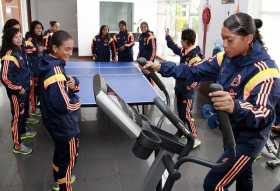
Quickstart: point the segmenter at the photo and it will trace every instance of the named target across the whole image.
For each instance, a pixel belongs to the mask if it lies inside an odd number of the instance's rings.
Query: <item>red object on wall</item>
[[[203,53],[205,56],[206,42],[207,36],[207,32],[208,24],[210,23],[211,17],[211,12],[209,7],[208,6],[204,8],[202,15],[202,19],[204,27],[203,45]]]

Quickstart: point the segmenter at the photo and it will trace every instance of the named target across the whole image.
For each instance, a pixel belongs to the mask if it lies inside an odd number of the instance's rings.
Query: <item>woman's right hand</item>
[[[166,36],[169,36],[169,28],[166,28],[165,32]]]
[[[157,71],[157,72],[160,71],[161,64],[157,63],[153,63],[152,61],[147,61],[147,62],[142,68],[140,65],[140,68],[144,71],[142,72],[147,73]]]
[[[93,61],[97,60],[96,59],[96,55],[93,55],[92,58]]]

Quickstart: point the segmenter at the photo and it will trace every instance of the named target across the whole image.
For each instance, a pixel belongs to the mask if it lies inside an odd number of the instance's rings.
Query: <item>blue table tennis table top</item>
[[[93,89],[93,79],[94,75],[99,74],[104,78],[107,83],[126,103],[134,105],[138,105],[149,104],[153,103],[153,99],[157,96],[157,94],[152,86],[140,70],[135,62],[120,62],[116,63],[110,62],[104,62],[82,61],[68,61],[65,68],[67,75],[74,76],[78,78],[80,82],[80,92],[78,93],[82,106],[96,106]]]

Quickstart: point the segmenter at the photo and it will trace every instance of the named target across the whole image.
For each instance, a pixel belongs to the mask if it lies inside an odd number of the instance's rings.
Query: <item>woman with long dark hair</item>
[[[140,36],[139,37],[139,50],[138,57],[143,57],[150,61],[154,61],[156,54],[156,39],[153,33],[153,32],[150,31],[148,23],[144,21],[140,25],[141,32],[142,32]]]
[[[30,73],[29,68],[27,64],[27,60],[26,56],[22,50],[22,36],[20,30],[12,27],[7,29],[3,35],[2,40],[2,47],[0,52],[1,62],[2,63],[1,70],[1,82],[5,85],[6,89],[11,105],[12,121],[11,123],[13,143],[13,153],[27,155],[31,153],[32,149],[23,144],[21,140],[28,138],[32,138],[36,136],[36,132],[26,131],[26,121],[28,116],[26,106],[29,102],[28,103],[30,84]]]
[[[115,53],[113,44],[113,40],[109,37],[109,27],[106,25],[102,25],[100,28],[99,34],[94,37],[92,44],[92,48],[93,60],[99,62],[109,62],[112,54],[112,60],[115,60]]]
[[[40,113],[36,112],[39,93],[38,84],[38,67],[43,55],[43,52],[47,49],[44,45],[43,35],[43,31],[44,29],[42,23],[38,21],[33,21],[30,26],[30,31],[26,33],[25,38],[25,42],[24,47],[26,54],[27,54],[29,63],[31,70],[32,81],[30,95],[31,106],[31,110],[33,115],[40,115],[38,114]]]
[[[230,16],[224,21],[221,33],[225,52],[219,53],[211,59],[201,62],[193,66],[182,64],[178,66],[172,62],[164,62],[160,64],[150,62],[143,68],[158,71],[165,77],[172,77],[183,80],[187,82],[196,81],[213,81],[219,83],[223,86],[224,90],[213,92],[209,94],[214,107],[218,111],[228,112],[236,143],[236,157],[228,167],[211,169],[204,181],[204,191],[216,191],[227,190],[230,185],[236,180],[236,191],[253,191],[253,177],[252,164],[263,148],[269,136],[272,124],[275,118],[275,106],[279,99],[280,95],[280,84],[278,67],[270,57],[265,48],[258,29],[262,26],[261,20],[255,20],[249,15],[245,13],[237,13]],[[229,160],[229,151],[226,147],[218,162]]]
[[[114,50],[115,50],[117,55],[117,59],[116,60],[120,62],[129,62],[133,61],[133,51],[134,41],[134,37],[132,33],[128,32],[126,22],[123,20],[122,19],[119,23],[119,33],[114,36],[113,38],[114,46],[115,46]]]

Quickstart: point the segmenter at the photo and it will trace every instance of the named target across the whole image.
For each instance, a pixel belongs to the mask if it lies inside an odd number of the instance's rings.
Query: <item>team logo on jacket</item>
[[[231,85],[232,87],[236,87],[240,85],[241,81],[241,75],[239,74],[232,80]]]

